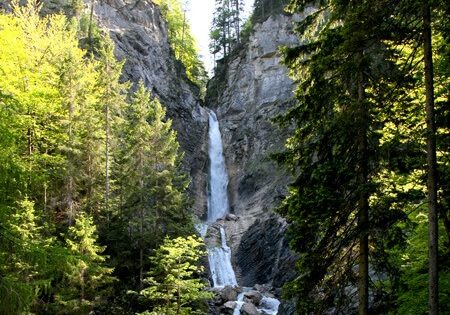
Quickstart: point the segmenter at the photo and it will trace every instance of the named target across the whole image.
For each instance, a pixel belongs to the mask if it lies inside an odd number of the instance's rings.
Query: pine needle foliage
[[[205,300],[212,298],[213,294],[205,290],[206,284],[201,276],[204,267],[199,264],[199,259],[206,254],[203,241],[199,238],[194,236],[189,236],[185,238],[181,237],[173,239],[165,238],[163,244],[159,247],[151,258],[152,268],[144,282],[149,286],[139,293],[154,303],[155,306],[152,311],[147,311],[139,315],[155,315],[159,314],[172,315],[207,314],[203,309]]]

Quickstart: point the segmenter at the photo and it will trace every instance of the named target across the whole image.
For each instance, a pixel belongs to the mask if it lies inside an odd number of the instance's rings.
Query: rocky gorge
[[[123,78],[132,82],[142,81],[163,103],[178,135],[178,139],[185,154],[184,167],[192,177],[190,192],[194,200],[193,211],[203,221],[207,216],[209,183],[208,136],[208,107],[216,111],[222,137],[226,167],[229,176],[228,193],[230,213],[211,225],[206,236],[206,242],[210,244],[220,243],[220,227],[225,227],[226,241],[231,250],[231,260],[239,288],[225,287],[211,303],[210,314],[233,314],[239,295],[242,302],[241,314],[258,314],[262,297],[271,298],[280,295],[280,287],[292,276],[294,257],[289,251],[284,235],[287,223],[272,211],[283,197],[289,178],[270,158],[270,154],[281,150],[285,136],[271,120],[286,110],[291,102],[294,83],[288,76],[287,70],[280,62],[279,46],[299,44],[292,30],[293,21],[300,19],[283,13],[273,15],[255,25],[249,39],[235,53],[224,60],[220,70],[209,84],[206,101],[201,101],[198,89],[187,79],[182,66],[173,56],[168,41],[167,28],[156,4],[146,1],[107,0],[94,5],[94,15],[101,28],[108,31],[116,46],[115,54],[119,60],[125,60]],[[282,305],[278,314],[289,314]]]

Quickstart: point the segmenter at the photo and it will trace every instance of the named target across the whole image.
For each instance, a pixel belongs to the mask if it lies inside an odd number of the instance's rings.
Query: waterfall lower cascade
[[[209,111],[209,146],[210,172],[208,203],[208,211],[207,222],[203,224],[199,224],[197,228],[202,237],[206,236],[209,225],[226,216],[229,212],[229,205],[227,189],[228,183],[228,175],[226,169],[221,136],[218,119],[213,111]],[[224,227],[220,225],[220,235],[221,241],[220,246],[212,247],[208,247],[208,259],[213,282],[214,288],[223,288],[226,286],[238,286],[235,273],[231,263],[231,250],[226,241],[226,232]],[[277,299],[269,297],[263,297],[259,310],[265,314],[276,315],[280,303]],[[240,315],[240,309],[244,303],[244,292],[249,288],[245,288],[243,293],[240,294],[233,314]]]

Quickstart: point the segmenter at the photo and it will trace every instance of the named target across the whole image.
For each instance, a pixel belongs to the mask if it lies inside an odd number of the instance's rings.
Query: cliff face
[[[251,286],[257,283],[271,283],[278,288],[289,278],[293,260],[284,238],[286,223],[271,212],[285,193],[284,188],[289,180],[288,176],[270,160],[269,154],[281,150],[285,137],[270,120],[285,111],[291,102],[294,85],[287,75],[287,69],[280,64],[279,45],[298,45],[298,39],[292,32],[292,24],[296,17],[280,14],[268,18],[265,22],[255,25],[254,30],[247,44],[235,57],[228,61],[225,81],[215,82],[223,87],[213,103],[206,104],[215,109],[220,122],[230,183],[229,188],[231,211],[240,218],[236,221],[224,221],[240,285]],[[196,213],[200,218],[206,211],[206,184],[208,168],[207,114],[199,102],[196,88],[191,85],[171,53],[167,36],[167,29],[157,6],[150,1],[108,0],[96,3],[94,10],[95,17],[102,28],[108,30],[116,46],[115,54],[121,60],[125,59],[123,78],[135,82],[143,80],[145,84],[164,104],[176,130],[182,148],[185,152],[185,165],[192,177],[191,191],[194,197]]]
[[[107,0],[95,2],[94,11],[95,18],[102,29],[109,31],[111,37],[115,44],[115,55],[120,60],[125,60],[123,71],[123,79],[135,83],[142,80],[152,93],[159,98],[166,107],[168,117],[173,120],[173,128],[177,131],[181,149],[185,152],[184,167],[190,173],[192,180],[190,191],[194,198],[194,208],[198,216],[202,214],[206,206],[206,201],[205,197],[208,159],[207,150],[207,114],[201,105],[198,95],[198,90],[187,78],[180,63],[176,61],[170,50],[167,33],[167,28],[158,7],[150,1],[142,1]],[[85,0],[86,6],[90,7],[91,0]]]
[[[234,255],[234,260],[240,284],[244,286],[250,286],[256,283],[271,283],[278,288],[291,276],[290,271],[293,266],[293,259],[288,250],[284,235],[286,223],[271,211],[278,205],[290,177],[270,159],[270,154],[281,150],[286,136],[270,121],[275,117],[285,111],[292,102],[294,84],[288,76],[287,70],[280,62],[279,47],[297,45],[299,41],[292,31],[293,21],[302,18],[280,14],[269,17],[265,22],[255,25],[254,31],[245,47],[228,62],[224,76],[226,87],[219,91],[211,91],[208,106],[215,108],[220,122],[230,180],[229,191],[232,212],[240,218],[235,222],[226,222],[228,236]],[[219,86],[219,82],[212,82],[211,86]]]
[[[248,41],[237,54],[227,59],[225,74],[211,82],[208,94],[215,95],[207,100],[208,106],[215,109],[220,123],[229,178],[229,191],[231,210],[238,217],[220,222],[226,227],[228,241],[233,253],[233,261],[240,286],[269,283],[278,288],[292,276],[294,258],[288,249],[284,234],[287,224],[271,210],[279,204],[290,177],[269,158],[270,154],[281,150],[286,136],[271,122],[272,118],[284,112],[292,102],[294,83],[289,79],[286,68],[280,64],[279,47],[297,45],[299,41],[292,31],[293,22],[303,17],[277,14],[256,25]],[[95,1],[94,16],[101,28],[108,31],[116,46],[115,55],[121,60],[125,60],[123,78],[135,83],[141,80],[165,105],[185,155],[184,166],[192,177],[191,192],[195,200],[194,209],[199,218],[206,214],[206,198],[208,171],[208,116],[199,99],[197,88],[191,84],[185,75],[181,65],[175,60],[169,46],[166,25],[157,6],[150,1],[105,0]],[[86,9],[90,8],[91,0],[85,0]],[[216,92],[212,90],[214,86],[221,86]],[[61,0],[45,0],[51,3]]]

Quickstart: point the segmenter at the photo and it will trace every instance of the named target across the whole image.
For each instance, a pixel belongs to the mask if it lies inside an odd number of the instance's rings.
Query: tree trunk
[[[240,11],[239,0],[235,0],[235,11],[236,9],[235,18],[235,22],[236,36],[237,44],[241,43],[240,42]]]
[[[359,186],[362,190],[359,197],[358,206],[359,215],[358,219],[359,241],[359,248],[360,250],[358,263],[359,263],[358,287],[359,301],[359,315],[368,315],[369,277],[368,273],[369,269],[369,263],[368,258],[369,254],[368,241],[369,219],[369,212],[368,195],[366,191],[366,188],[368,180],[368,143],[367,139],[368,125],[368,113],[365,103],[364,80],[362,71],[360,69],[358,76],[358,111],[360,112],[361,124],[358,131],[359,135],[358,136],[358,178]]]
[[[143,244],[143,222],[144,218],[143,211],[143,206],[141,202],[139,215],[140,217],[140,224],[139,231],[140,235],[139,244],[139,287],[141,291],[143,288],[143,261],[144,257],[143,252],[144,251]]]
[[[227,16],[226,25],[227,33],[228,49],[228,54],[230,54],[231,50],[231,30],[230,32],[231,24],[231,18]],[[231,11],[230,1],[228,1],[226,2],[227,6],[227,12],[230,13]]]
[[[68,166],[68,171],[67,194],[68,218],[68,223],[70,227],[73,224],[74,216],[74,180],[73,176],[74,172],[74,149],[73,130],[74,110],[75,96],[73,95],[74,91],[73,92],[74,88],[72,84],[72,78],[70,78],[69,89],[70,96],[69,103],[69,124],[68,128],[69,146],[68,157],[67,155],[69,165]],[[72,73],[69,75],[72,76]]]
[[[429,231],[429,315],[438,315],[438,231],[437,208],[437,173],[436,150],[436,132],[434,106],[433,60],[432,55],[431,15],[429,2],[424,0],[423,13],[423,33],[425,76],[426,99],[427,147],[427,178],[428,200],[428,207],[429,211],[428,215]]]
[[[109,138],[110,128],[109,124],[110,120],[109,106],[110,105],[106,104],[105,109],[105,210],[107,218],[107,220],[108,224],[110,220],[109,215],[109,192],[110,188],[109,177]]]
[[[139,282],[140,290],[144,289],[143,288],[143,268],[144,262],[143,264],[144,254],[143,256],[144,246],[144,205],[145,201],[143,197],[144,189],[144,152],[141,151],[139,154],[139,169],[140,167],[139,174],[140,180],[139,178],[140,198],[140,206],[139,204],[140,209],[139,213],[140,219],[139,234],[140,232],[139,247],[140,252],[139,257]]]
[[[93,17],[95,0],[91,0],[91,4],[89,21],[88,34],[88,38],[89,46],[91,54],[93,54],[93,40],[92,36],[93,36],[92,32],[93,26]]]

